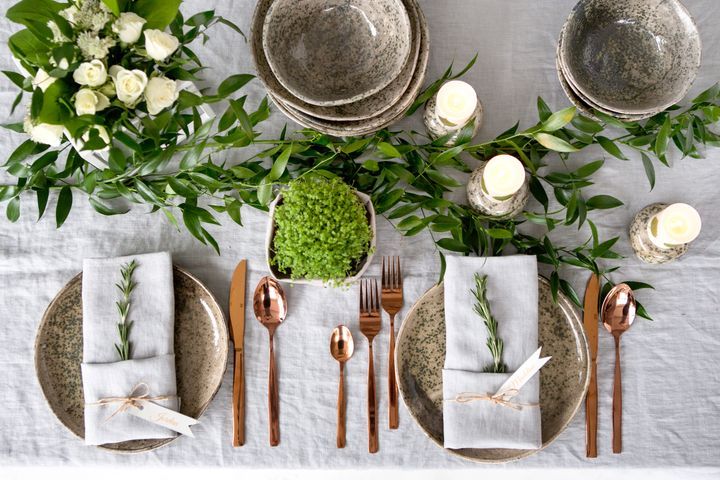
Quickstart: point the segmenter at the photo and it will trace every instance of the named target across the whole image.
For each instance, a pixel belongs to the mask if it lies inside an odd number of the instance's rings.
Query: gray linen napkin
[[[542,446],[539,406],[526,406],[518,410],[481,400],[465,403],[452,401],[460,393],[493,394],[538,347],[538,295],[537,262],[534,256],[518,255],[492,258],[448,256],[445,278],[445,307],[447,351],[443,373],[443,385],[444,447],[449,448],[497,448],[533,449]],[[508,368],[508,374],[484,373],[485,367],[492,362],[492,357],[486,345],[487,331],[482,319],[474,311],[475,299],[471,291],[475,287],[474,276],[475,272],[488,276],[487,294],[493,315],[498,323],[498,334],[504,341],[503,359]],[[517,403],[532,404],[539,402],[539,378],[536,374],[512,400]]]
[[[171,255],[167,252],[105,259],[85,259],[83,266],[83,383],[85,403],[85,444],[96,445],[138,439],[175,437],[174,431],[150,423],[126,413],[118,414],[108,420],[121,404],[91,405],[103,398],[127,396],[138,383],[147,383],[150,397],[169,396],[168,400],[154,402],[177,411],[174,347],[174,293]],[[130,337],[131,347],[131,361],[120,361],[114,346],[118,341],[117,323],[119,319],[116,304],[121,295],[116,285],[120,280],[120,267],[134,259],[139,263],[133,276],[136,286],[132,294],[129,319],[133,321]]]

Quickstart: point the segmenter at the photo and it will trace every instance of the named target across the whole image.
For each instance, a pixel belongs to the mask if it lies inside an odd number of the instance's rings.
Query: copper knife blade
[[[599,320],[598,316],[599,310],[600,281],[598,275],[592,274],[588,281],[585,293],[584,302],[584,327],[590,351],[591,369],[590,383],[586,399],[586,454],[588,458],[593,458],[597,457],[597,430],[598,408],[597,373],[598,338]]]
[[[233,402],[233,446],[237,447],[245,444],[245,410],[244,353],[245,315],[246,299],[246,286],[247,260],[241,260],[234,272],[230,289],[229,306],[231,325],[231,336],[234,346]]]

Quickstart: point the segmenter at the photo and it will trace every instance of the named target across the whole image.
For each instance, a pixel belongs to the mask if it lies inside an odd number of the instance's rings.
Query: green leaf
[[[392,145],[386,142],[380,142],[377,146],[378,150],[384,155],[390,158],[401,158],[402,154]]]
[[[20,197],[13,197],[8,203],[6,209],[6,214],[9,221],[14,223],[19,219],[20,215]]]
[[[124,8],[125,1],[119,0],[101,0],[115,16],[119,17],[121,12]]]
[[[642,152],[641,156],[646,176],[649,182],[651,191],[654,188],[656,179],[655,170],[653,163],[649,156]]]
[[[58,198],[56,209],[56,224],[58,229],[63,225],[67,218],[71,210],[73,201],[72,189],[68,186],[64,186],[60,191]]]
[[[541,145],[551,150],[559,152],[570,153],[580,151],[578,149],[567,142],[566,141],[552,135],[545,133],[537,133],[532,135]]]
[[[110,216],[127,213],[130,210],[126,208],[114,208],[97,198],[90,196],[88,200],[92,207],[99,213],[106,216]]]
[[[444,249],[455,252],[466,253],[470,252],[470,248],[463,243],[455,239],[451,238],[443,238],[436,242],[438,246]]]
[[[703,92],[698,96],[691,102],[695,104],[701,103],[710,102],[716,99],[720,96],[720,83],[717,83],[711,87]]]
[[[279,179],[284,173],[293,150],[293,145],[292,143],[286,147],[277,159],[273,164],[270,172],[268,178],[271,182]]]
[[[232,94],[244,86],[254,78],[254,76],[249,74],[237,74],[231,76],[227,78],[222,82],[218,88],[218,95],[224,98]]]
[[[586,202],[588,207],[592,209],[612,209],[624,205],[623,202],[616,198],[608,195],[598,195],[592,197]]]
[[[53,18],[52,15],[56,14],[66,6],[66,5],[50,0],[21,0],[9,8],[5,14],[7,18],[13,22],[27,26],[31,26],[38,22],[44,25]]]
[[[543,122],[550,118],[552,114],[552,111],[545,101],[541,97],[537,97],[537,107],[539,118]]]
[[[604,130],[603,126],[597,122],[586,117],[582,115],[578,115],[574,117],[571,123],[579,130],[586,133],[591,134],[596,134]]]
[[[615,157],[622,160],[628,160],[628,158],[624,155],[620,149],[613,141],[606,137],[598,136],[596,138],[598,142],[605,151]]]
[[[461,186],[461,183],[449,176],[441,173],[438,171],[430,169],[425,171],[425,175],[435,182],[445,187],[452,188]]]
[[[226,208],[226,212],[234,222],[243,227],[242,221],[242,217],[241,213],[242,203],[236,199],[231,197],[225,197]]]
[[[513,235],[511,231],[503,229],[494,228],[490,228],[486,230],[487,234],[493,238],[498,239],[512,239]]]
[[[145,29],[157,29],[164,30],[174,20],[178,13],[182,0],[137,0],[132,3],[131,8],[133,12],[146,19]]]
[[[49,188],[41,188],[36,190],[36,194],[38,210],[38,222],[42,218],[45,212],[47,205],[49,197]]]
[[[547,120],[543,121],[541,127],[542,131],[551,132],[558,130],[562,128],[572,121],[575,116],[576,112],[576,107],[569,107],[567,108],[552,114]]]
[[[665,163],[667,163],[666,159],[666,151],[671,133],[672,129],[671,121],[668,115],[665,120],[663,124],[658,133],[655,143],[654,150],[659,159]]]
[[[624,283],[629,286],[632,290],[651,289],[655,289],[653,286],[647,283],[635,281],[626,281],[622,283]]]
[[[549,200],[546,192],[543,186],[539,180],[535,176],[531,176],[530,181],[529,187],[533,196],[543,207],[546,212],[547,212],[549,204]]]
[[[272,183],[268,181],[267,177],[261,181],[257,191],[258,201],[261,205],[265,205],[269,204],[272,198]]]
[[[578,177],[585,178],[590,176],[599,170],[604,164],[604,160],[597,160],[584,165],[575,171],[575,173]]]

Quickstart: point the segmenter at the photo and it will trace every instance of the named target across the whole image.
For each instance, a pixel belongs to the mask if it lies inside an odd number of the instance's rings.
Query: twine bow
[[[488,401],[493,403],[493,404],[517,410],[521,410],[525,407],[531,407],[538,406],[538,403],[521,403],[510,401],[519,392],[516,390],[508,390],[502,393],[497,393],[493,395],[488,394],[484,394],[464,392],[459,394],[454,398],[450,400],[459,403],[468,403],[476,401]]]
[[[130,408],[134,408],[141,409],[144,402],[150,402],[168,400],[169,396],[150,396],[150,388],[146,383],[142,382],[134,386],[131,392],[125,397],[108,397],[100,399],[96,402],[87,404],[89,406],[103,406],[117,403],[121,403],[117,410],[108,417],[104,422],[108,421],[118,414],[126,411]]]

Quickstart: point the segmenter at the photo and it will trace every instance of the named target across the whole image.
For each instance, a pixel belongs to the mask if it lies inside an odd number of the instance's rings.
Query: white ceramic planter
[[[322,286],[327,285],[322,280],[310,279],[300,279],[292,280],[289,275],[279,272],[277,268],[271,264],[271,259],[273,255],[272,245],[276,230],[275,221],[275,210],[278,204],[283,199],[280,193],[270,205],[268,226],[266,237],[266,262],[268,269],[273,277],[279,281],[288,283],[309,285]],[[356,273],[352,276],[346,278],[342,281],[347,284],[356,282],[362,277],[372,262],[376,246],[376,238],[377,234],[376,223],[376,216],[373,204],[369,196],[363,193],[355,191],[355,193],[365,206],[368,220],[372,233],[370,252],[361,263]]]

